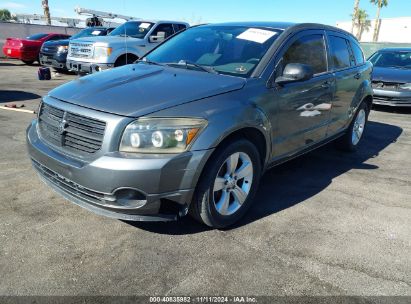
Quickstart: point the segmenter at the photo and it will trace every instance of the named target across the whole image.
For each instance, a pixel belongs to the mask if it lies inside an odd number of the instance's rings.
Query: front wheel
[[[222,228],[227,227],[235,223],[244,215],[251,204],[258,186],[261,174],[261,164],[259,152],[253,144],[245,139],[241,139],[217,149],[205,168],[196,189],[190,210],[191,215],[202,223],[214,228]]]
[[[337,142],[337,145],[340,149],[351,152],[356,151],[362,139],[368,119],[369,110],[365,102],[362,102],[357,111],[345,135],[340,138]]]
[[[35,60],[31,61],[22,60],[24,64],[25,63],[27,65],[33,65],[34,61]]]

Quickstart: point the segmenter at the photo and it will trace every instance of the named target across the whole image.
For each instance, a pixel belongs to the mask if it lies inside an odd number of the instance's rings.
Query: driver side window
[[[323,73],[327,71],[327,58],[325,46],[324,39],[323,35],[319,34],[314,34],[305,36],[299,38],[295,41],[292,44],[283,55],[280,69],[278,71],[281,76],[284,69],[287,64],[292,63],[297,63],[309,65],[313,68],[315,74]]]
[[[162,36],[164,32],[164,39],[166,39],[172,35],[174,34],[173,25],[171,24],[161,24],[157,26],[157,27],[152,33],[151,35],[154,36]]]

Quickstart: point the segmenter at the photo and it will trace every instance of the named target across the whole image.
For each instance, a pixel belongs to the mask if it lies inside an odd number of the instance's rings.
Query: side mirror
[[[155,35],[149,36],[149,42],[152,43],[156,43],[161,42],[165,40],[165,34],[167,33],[163,32],[157,32],[157,35]]]
[[[279,84],[279,85],[293,82],[304,81],[311,79],[313,77],[314,73],[312,66],[304,64],[294,63],[289,63],[289,65],[288,63],[284,69],[283,74],[283,75],[276,78],[275,83]]]

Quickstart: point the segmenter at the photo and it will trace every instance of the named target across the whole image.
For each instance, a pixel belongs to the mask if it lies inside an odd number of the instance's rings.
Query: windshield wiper
[[[160,63],[149,60],[146,58],[142,59],[140,59],[135,62],[140,62],[153,65],[164,66],[165,64]]]
[[[167,63],[167,65],[174,65],[181,66],[185,66],[185,67],[187,70],[189,66],[192,66],[197,68],[203,71],[214,74],[218,74],[218,73],[214,68],[206,66],[200,65],[191,61],[186,60],[182,60],[177,63]]]

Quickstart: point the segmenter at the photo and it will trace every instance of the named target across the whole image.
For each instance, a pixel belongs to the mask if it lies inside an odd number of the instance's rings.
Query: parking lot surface
[[[0,274],[0,295],[256,295],[411,295],[411,111],[380,108],[372,111],[364,142],[356,154],[341,153],[330,145],[271,170],[263,178],[254,205],[248,214],[237,226],[225,231],[210,230],[187,217],[173,223],[131,223],[100,217],[62,199],[39,180],[31,166],[25,147],[25,128],[36,115],[0,109]],[[24,104],[26,109],[36,109],[41,97],[51,89],[78,76],[66,74],[48,81],[37,81],[37,67],[24,66],[18,61],[0,60],[0,107],[7,103]]]

